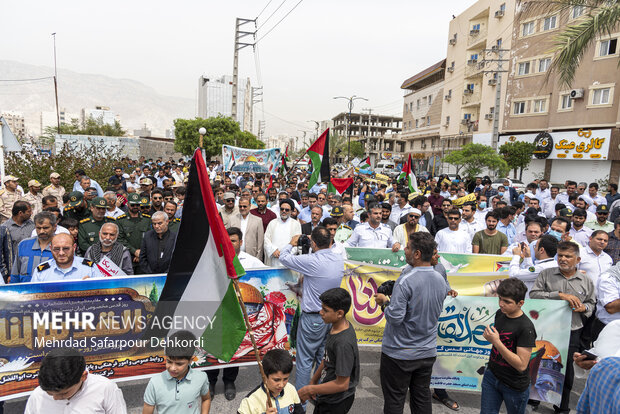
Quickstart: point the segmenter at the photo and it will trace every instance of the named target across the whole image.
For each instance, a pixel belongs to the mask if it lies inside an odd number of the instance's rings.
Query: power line
[[[304,1],[302,0],[300,0],[293,8],[268,31],[255,42],[256,43],[260,42],[264,37],[265,37],[272,31],[288,16]]]
[[[53,79],[53,76],[48,76],[50,77],[35,78],[25,79],[0,79],[0,82],[18,82],[37,81]]]
[[[257,29],[257,30],[263,27],[283,5],[287,0],[283,0],[280,4],[271,14]]]
[[[255,19],[258,19],[260,16],[266,9],[271,3],[274,0],[269,0],[267,4],[266,5],[256,17]]]
[[[306,129],[308,128],[307,125],[304,125],[289,121],[269,112],[263,110],[265,113],[269,115],[282,121],[298,127]]]

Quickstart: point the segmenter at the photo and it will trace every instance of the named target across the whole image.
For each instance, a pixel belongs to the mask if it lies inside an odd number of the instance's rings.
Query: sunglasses
[[[456,221],[460,219],[460,217],[448,217],[447,220],[454,221]]]
[[[287,209],[281,208],[280,211],[283,212],[290,212],[291,210],[292,209]]]
[[[410,215],[407,217],[412,218],[418,219],[421,217],[417,215]]]

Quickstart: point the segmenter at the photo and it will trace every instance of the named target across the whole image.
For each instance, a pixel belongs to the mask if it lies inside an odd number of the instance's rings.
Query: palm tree
[[[540,12],[571,12],[575,8],[581,8],[585,13],[573,23],[568,25],[553,38],[555,56],[547,76],[552,72],[558,72],[561,85],[568,87],[572,84],[577,69],[584,54],[598,37],[613,33],[620,21],[620,0],[539,0],[529,1],[521,0],[521,13]]]

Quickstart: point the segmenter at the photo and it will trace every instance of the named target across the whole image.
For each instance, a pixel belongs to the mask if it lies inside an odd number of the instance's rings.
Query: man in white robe
[[[280,250],[288,244],[292,237],[301,233],[301,225],[298,221],[290,217],[291,212],[295,205],[292,200],[287,199],[280,202],[279,217],[273,220],[269,223],[265,232],[264,239],[265,264],[268,266],[278,267],[282,267],[279,260]]]

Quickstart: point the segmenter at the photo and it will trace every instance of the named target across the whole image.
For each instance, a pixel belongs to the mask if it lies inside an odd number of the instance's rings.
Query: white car
[[[522,181],[514,179],[509,179],[511,182],[513,187],[517,192],[521,192],[521,191],[525,192],[526,186]],[[492,188],[496,189],[501,185],[503,185],[504,178],[494,180],[491,184]]]

